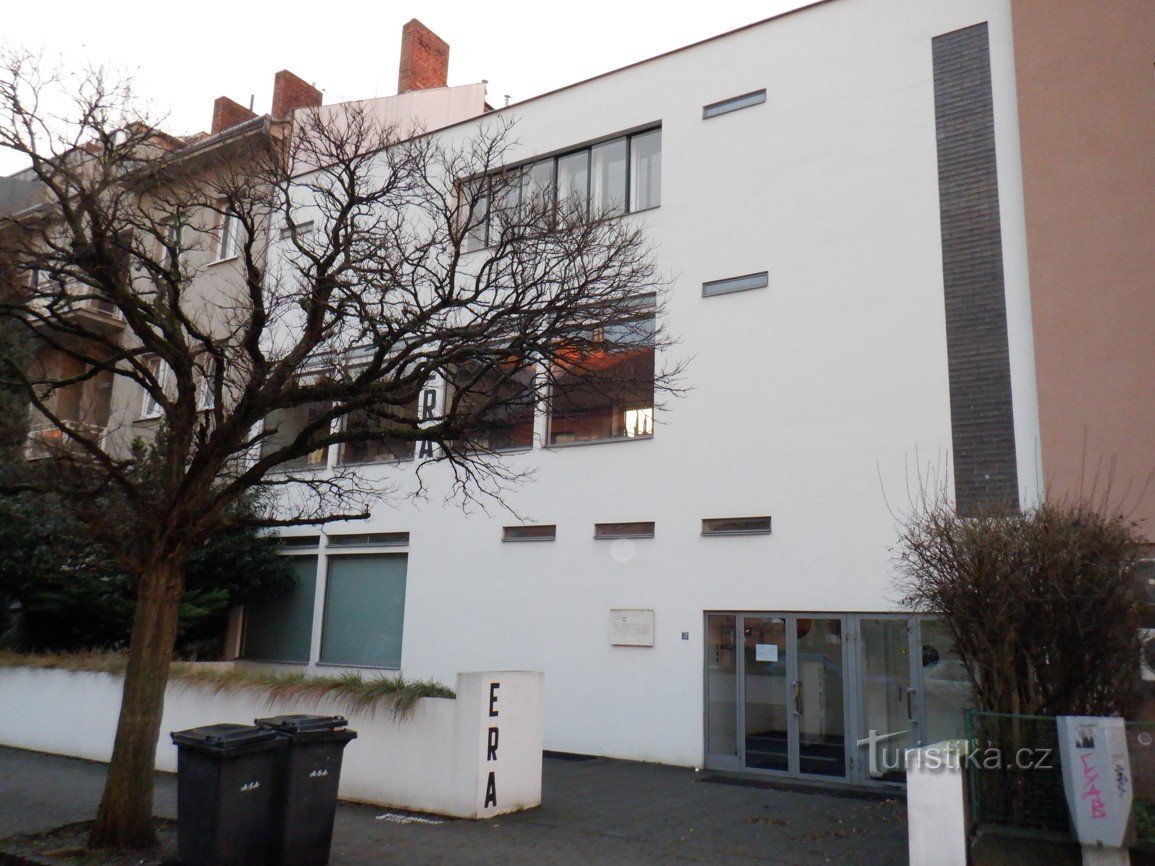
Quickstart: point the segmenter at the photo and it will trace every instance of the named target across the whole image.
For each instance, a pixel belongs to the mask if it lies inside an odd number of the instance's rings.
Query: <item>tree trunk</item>
[[[88,848],[150,848],[157,844],[152,818],[155,758],[167,682],[174,649],[182,590],[182,569],[174,556],[166,561],[155,561],[145,568],[140,578],[125,675],[121,708],[111,762],[98,814],[88,840]]]

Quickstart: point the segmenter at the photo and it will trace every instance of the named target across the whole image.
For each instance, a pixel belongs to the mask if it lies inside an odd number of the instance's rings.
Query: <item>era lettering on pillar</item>
[[[427,387],[422,391],[420,409],[420,420],[428,421],[436,417],[437,413],[438,391],[436,387]],[[429,440],[420,440],[418,458],[431,458],[435,457],[433,442]]]
[[[492,725],[488,728],[487,737],[487,743],[486,762],[496,761],[499,742],[499,727]],[[495,807],[497,803],[495,770],[491,770],[488,774],[484,804],[483,808]],[[500,687],[500,682],[491,682],[489,688],[489,701],[488,714],[490,718],[499,718],[499,711],[496,705],[498,700],[497,692]]]

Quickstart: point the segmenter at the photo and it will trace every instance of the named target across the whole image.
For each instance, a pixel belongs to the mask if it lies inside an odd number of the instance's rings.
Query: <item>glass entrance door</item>
[[[860,649],[857,660],[858,747],[856,780],[866,782],[900,783],[905,781],[905,750],[963,736],[964,711],[969,704],[972,684],[953,647],[949,633],[940,621],[926,617],[862,615],[850,618],[859,638]]]
[[[741,658],[742,764],[743,768],[806,776],[845,777],[847,770],[845,740],[845,653],[842,617],[819,618],[796,615],[764,616],[739,616],[743,647]]]
[[[799,774],[844,777],[846,773],[843,618],[795,618],[796,649],[796,680],[794,684],[794,707],[798,722]]]
[[[742,617],[744,641],[743,664],[743,699],[744,762],[745,768],[791,772],[791,753],[792,705],[794,686],[788,663],[787,617]]]
[[[947,629],[935,619],[894,614],[711,613],[706,615],[705,702],[706,766],[714,769],[758,772],[861,783],[903,783],[905,750],[961,734],[963,712],[970,694],[970,682],[953,649]]]
[[[887,782],[901,782],[905,780],[903,755],[906,749],[915,747],[920,743],[919,726],[911,653],[916,625],[910,618],[864,618],[858,622],[861,650],[860,703],[861,707],[860,736],[861,761],[870,779]]]

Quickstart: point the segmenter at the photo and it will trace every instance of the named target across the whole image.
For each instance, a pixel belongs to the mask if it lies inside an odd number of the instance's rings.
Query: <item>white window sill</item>
[[[591,445],[599,445],[613,443],[648,441],[653,440],[653,434],[629,437],[628,436],[608,438],[584,440],[578,440],[566,442],[557,442],[548,444],[544,446],[545,450],[560,449]]]
[[[207,264],[207,267],[211,267],[238,260],[240,257],[239,253],[223,258],[219,258]]]
[[[400,464],[414,461],[414,457],[399,458],[375,460],[370,460],[354,462],[349,462],[338,460],[336,464],[336,468],[352,468],[364,466],[382,466]]]

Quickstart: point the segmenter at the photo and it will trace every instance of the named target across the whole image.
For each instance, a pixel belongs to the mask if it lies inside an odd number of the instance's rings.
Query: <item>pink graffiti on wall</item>
[[[1087,753],[1080,756],[1082,760],[1084,788],[1080,797],[1085,800],[1090,800],[1091,810],[1091,818],[1096,820],[1107,818],[1106,805],[1102,797],[1102,793],[1096,785],[1099,775],[1092,762],[1093,753]]]

